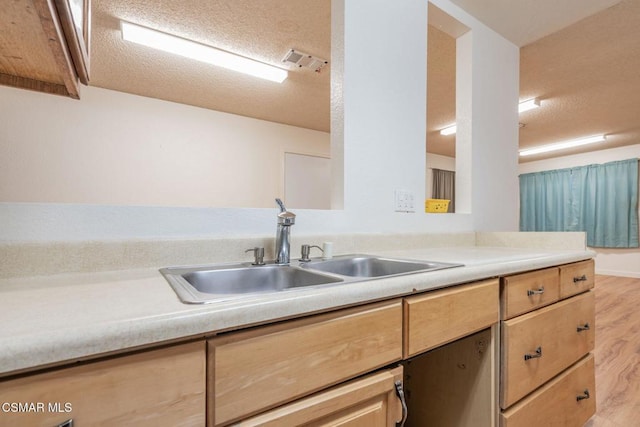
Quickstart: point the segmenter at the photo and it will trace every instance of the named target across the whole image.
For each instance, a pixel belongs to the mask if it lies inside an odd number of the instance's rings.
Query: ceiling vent
[[[328,61],[308,54],[303,52],[292,49],[290,49],[282,60],[283,63],[290,66],[298,68],[309,68],[318,73],[328,64]]]

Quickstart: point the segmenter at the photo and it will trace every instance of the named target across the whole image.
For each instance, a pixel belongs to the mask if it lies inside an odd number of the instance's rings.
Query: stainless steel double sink
[[[249,263],[223,264],[191,267],[172,267],[159,269],[183,302],[196,304],[223,301],[256,294],[274,293],[312,287],[341,285],[359,281],[432,271],[461,266],[463,264],[407,260],[358,254],[338,256],[328,260],[318,259],[286,265],[269,264],[256,266]]]

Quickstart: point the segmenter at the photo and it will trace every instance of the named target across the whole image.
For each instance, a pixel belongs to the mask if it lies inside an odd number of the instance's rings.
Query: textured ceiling
[[[523,46],[555,32],[609,7],[619,2],[619,0],[480,0],[451,0],[482,22],[518,46]]]
[[[607,142],[570,150],[564,150],[554,155],[563,155],[640,143],[640,0],[624,0],[614,6],[522,48],[520,68],[520,95],[522,100],[536,96],[541,99],[541,108],[520,114],[520,121],[527,125],[520,129],[520,147],[525,148],[602,133],[607,134]],[[555,154],[526,157],[526,161],[550,157]]]
[[[291,48],[325,59],[330,59],[330,0],[212,0],[196,2],[185,2],[181,0],[93,0],[92,4],[91,85],[171,101],[317,130],[329,131],[329,100],[330,66],[317,73],[309,69],[294,69],[282,84],[265,81],[122,41],[118,21],[124,20],[150,27],[226,50],[267,63],[281,66],[281,60]]]
[[[292,71],[283,84],[263,81],[121,41],[119,28],[121,19],[162,30],[276,65],[290,48],[330,60],[330,0],[212,0],[201,2],[186,2],[179,0],[92,0],[92,85],[316,130],[329,131],[330,64],[319,74],[307,69]],[[526,158],[532,160],[601,148],[640,143],[640,0],[523,0],[516,2],[504,0],[452,0],[518,45],[525,45],[521,50],[520,100],[536,96],[542,98],[542,108],[521,114],[520,145],[526,147],[603,132],[610,135],[607,144]],[[437,130],[455,121],[455,39],[436,28],[440,25],[429,26],[427,151],[454,156],[455,137],[440,137]]]
[[[640,0],[635,0],[597,2],[600,6],[612,3],[617,4],[574,23],[576,17],[588,10],[594,2],[585,2],[585,9],[578,14],[568,14],[565,19],[572,24],[522,47],[520,53],[520,100],[538,97],[541,101],[541,108],[520,113],[519,148],[538,146],[603,133],[607,135],[607,142],[570,149],[520,158],[524,162],[640,143]],[[448,155],[453,152],[455,136],[440,136],[438,130],[455,121],[454,79],[451,75],[455,69],[455,40],[430,28],[428,44],[428,89],[427,151]],[[547,2],[536,3],[533,14],[530,2],[471,1],[455,0],[458,4],[467,3],[496,8],[504,7],[512,13],[509,20],[503,12],[494,15],[519,24],[520,32],[513,26],[512,42],[531,32],[531,27],[546,32],[546,27],[531,23],[524,12],[530,11],[536,22],[543,14],[541,9]],[[560,6],[547,4],[547,15],[552,16]]]
[[[456,71],[456,39],[430,25],[428,29],[427,49],[428,53],[427,58],[427,152],[453,157],[455,156],[455,135],[441,136],[439,130],[455,122],[456,101],[455,97]]]

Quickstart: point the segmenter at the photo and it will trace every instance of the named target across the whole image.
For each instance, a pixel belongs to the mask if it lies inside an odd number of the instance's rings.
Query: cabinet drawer
[[[594,292],[588,292],[502,323],[502,332],[501,407],[505,409],[578,360],[594,348]]]
[[[396,381],[402,382],[402,367],[392,369],[373,374],[316,394],[233,425],[239,427],[294,427],[303,425],[324,426],[392,426],[402,419],[402,407],[394,389]]]
[[[230,334],[209,340],[208,357],[209,425],[223,425],[290,401],[399,360],[402,354],[402,306],[399,300],[350,309]]]
[[[573,264],[565,265],[560,268],[560,298],[565,298],[588,290],[594,287],[594,259]]]
[[[500,427],[558,426],[567,427],[582,427],[596,411],[594,361],[593,355],[589,354],[588,356],[520,402],[501,414]]]
[[[4,426],[23,427],[49,427],[58,425],[71,418],[76,426],[147,426],[151,427],[166,426],[202,426],[205,422],[205,367],[205,342],[201,341],[111,359],[0,382],[0,402],[25,402],[42,403],[42,410],[36,412],[0,413],[0,424]]]
[[[499,287],[497,279],[430,292],[424,295],[405,298],[404,307],[405,311],[404,316],[404,358],[410,357],[486,328],[498,321],[498,291]]]
[[[519,315],[553,303],[559,300],[560,289],[559,272],[559,268],[549,268],[541,270],[506,277],[502,279],[501,288],[501,317],[503,320],[512,318]]]

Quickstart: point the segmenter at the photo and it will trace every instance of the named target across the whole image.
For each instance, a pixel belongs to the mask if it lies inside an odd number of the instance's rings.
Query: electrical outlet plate
[[[415,196],[413,192],[408,190],[395,190],[395,212],[415,212]]]

